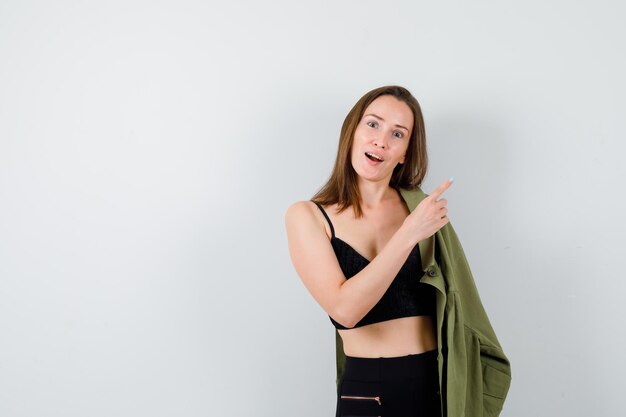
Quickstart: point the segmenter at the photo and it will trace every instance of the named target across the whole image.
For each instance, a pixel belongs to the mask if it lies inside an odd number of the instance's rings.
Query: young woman
[[[399,86],[385,86],[371,91],[362,96],[348,114],[342,126],[337,156],[330,180],[308,201],[299,201],[288,207],[285,218],[290,255],[295,268],[307,289],[328,315],[341,336],[345,358],[345,368],[338,385],[336,416],[440,416],[439,373],[437,363],[437,337],[435,317],[435,289],[418,281],[422,270],[418,242],[431,236],[448,223],[446,201],[441,195],[453,182],[446,180],[411,212],[399,191],[400,188],[411,189],[420,186],[427,170],[427,159],[424,122],[419,104],[409,91]]]

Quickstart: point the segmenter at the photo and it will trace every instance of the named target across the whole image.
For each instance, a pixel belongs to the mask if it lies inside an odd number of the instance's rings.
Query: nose
[[[385,136],[381,136],[383,137],[376,137],[373,142],[373,144],[377,147],[382,147],[384,150],[386,146],[386,140],[382,138]]]

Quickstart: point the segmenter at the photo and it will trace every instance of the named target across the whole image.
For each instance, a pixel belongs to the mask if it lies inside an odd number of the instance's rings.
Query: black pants
[[[398,357],[365,358],[346,356],[344,372],[339,382],[337,397],[336,417],[369,416],[394,417],[441,417],[441,412],[438,376],[437,349],[425,352]]]

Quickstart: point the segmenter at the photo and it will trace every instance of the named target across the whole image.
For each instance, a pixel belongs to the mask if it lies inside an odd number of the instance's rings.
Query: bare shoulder
[[[314,227],[316,225],[321,226],[321,230],[325,230],[323,224],[320,220],[316,211],[319,211],[314,202],[307,200],[301,200],[303,201],[298,201],[290,205],[285,212],[285,224],[288,230],[292,227],[299,226],[306,228]]]
[[[315,206],[314,202],[307,200],[300,200],[302,201],[297,201],[290,205],[287,209],[285,214],[285,218],[292,217],[298,217],[304,215],[311,212],[311,208]]]

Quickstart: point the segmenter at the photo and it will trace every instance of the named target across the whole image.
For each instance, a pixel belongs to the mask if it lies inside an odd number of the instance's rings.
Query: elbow
[[[348,329],[352,328],[356,325],[357,321],[354,317],[354,313],[353,315],[349,310],[337,308],[331,316],[336,322]]]
[[[345,280],[338,292],[330,315],[338,323],[347,329],[351,329],[361,320],[362,316],[360,317],[356,314],[353,301],[345,298],[347,297],[343,285],[347,282]]]

